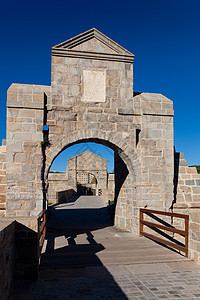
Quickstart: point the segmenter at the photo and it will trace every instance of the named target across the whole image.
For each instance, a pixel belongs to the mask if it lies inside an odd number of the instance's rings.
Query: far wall
[[[53,204],[63,202],[65,199],[66,203],[70,197],[74,196],[77,192],[84,191],[84,188],[77,191],[77,185],[81,183],[81,185],[88,189],[90,188],[94,193],[92,194],[101,195],[107,204],[108,200],[114,200],[114,195],[115,185],[114,183],[115,179],[114,174],[107,174],[107,160],[89,151],[80,154],[69,159],[67,166],[66,173],[49,173],[48,180],[49,185],[48,192],[48,202]],[[95,177],[96,181],[95,183],[88,182],[86,183],[80,182],[80,174],[88,174]]]

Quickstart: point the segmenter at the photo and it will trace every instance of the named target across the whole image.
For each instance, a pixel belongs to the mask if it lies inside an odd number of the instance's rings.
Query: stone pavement
[[[86,269],[85,274],[76,277],[62,278],[52,278],[40,280],[35,284],[32,299],[60,299],[58,300],[70,299],[142,299],[200,299],[200,270],[194,266],[192,262],[187,263],[181,262],[181,270],[176,270],[180,268],[180,265],[176,263],[171,267],[169,263],[147,264],[143,264],[137,269],[135,269],[135,265],[130,265],[111,267],[90,267]]]
[[[184,257],[145,238],[141,238],[131,233],[120,231],[113,227],[107,211],[103,206],[103,200],[99,197],[89,197],[74,198],[74,201],[69,204],[63,204],[53,208],[49,216],[47,239],[43,251],[40,264],[40,279],[33,283],[28,282],[23,285],[17,286],[12,300],[36,300],[101,299],[200,299],[200,266]]]

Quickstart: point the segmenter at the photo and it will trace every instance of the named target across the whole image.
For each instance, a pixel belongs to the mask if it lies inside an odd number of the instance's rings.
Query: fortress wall
[[[6,177],[7,183],[6,202],[6,216],[21,216],[38,215],[43,208],[43,190],[41,178],[42,176],[43,158],[41,143],[43,140],[43,129],[45,114],[45,97],[50,93],[50,87],[46,86],[31,85],[25,84],[12,84],[8,90],[7,97],[7,128],[6,151]]]
[[[7,184],[6,179],[6,142],[4,139],[2,142],[2,146],[0,146],[0,216],[4,216],[6,207],[6,188]]]
[[[173,212],[178,213],[189,214],[189,257],[199,263],[200,263],[200,202],[200,174],[197,173],[196,167],[188,167],[188,164],[184,157],[183,153],[175,153],[175,202],[173,205]],[[178,221],[176,220],[174,224],[180,228],[184,228],[183,221]]]
[[[69,189],[67,175],[66,177],[66,173],[49,173],[48,180],[49,187],[48,188],[48,203],[50,204],[54,204],[58,203],[58,192],[65,191]]]

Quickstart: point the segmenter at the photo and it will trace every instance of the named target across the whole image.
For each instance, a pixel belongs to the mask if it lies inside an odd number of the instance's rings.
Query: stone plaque
[[[104,70],[98,71],[100,70],[83,70],[82,90],[82,97],[81,101],[86,102],[105,102],[106,88],[106,74]]]

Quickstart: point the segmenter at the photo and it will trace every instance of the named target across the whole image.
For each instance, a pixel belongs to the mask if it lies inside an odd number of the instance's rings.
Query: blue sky
[[[104,145],[91,142],[87,143],[76,144],[68,148],[59,154],[60,155],[56,158],[51,166],[50,170],[53,171],[59,171],[57,170],[64,172],[66,171],[67,161],[68,159],[81,153],[87,151],[93,152],[93,153],[106,159],[107,161],[107,171],[111,174],[114,170],[114,151],[108,147],[104,146]]]
[[[21,83],[50,85],[51,51],[51,47],[90,28],[95,27],[127,49],[135,55],[134,68],[134,91],[160,93],[173,100],[175,113],[174,122],[175,149],[184,153],[189,165],[200,164],[200,124],[199,120],[200,102],[199,88],[200,82],[200,0],[166,0],[148,0],[112,1],[65,1],[61,0],[53,1],[31,1],[10,0],[1,2],[0,17],[0,129],[0,140],[6,137],[6,91],[12,82]]]

